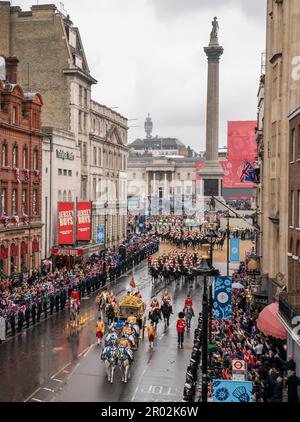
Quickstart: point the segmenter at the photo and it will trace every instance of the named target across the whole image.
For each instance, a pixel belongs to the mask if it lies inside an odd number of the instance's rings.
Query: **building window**
[[[60,189],[58,192],[58,201],[61,202],[62,200],[62,193]]]
[[[64,189],[63,194],[63,202],[66,202],[67,200],[67,193]]]
[[[82,114],[83,114],[80,110],[79,112],[78,122],[79,128],[79,133],[82,133]]]
[[[93,147],[93,162],[94,166],[97,166],[97,148],[95,147]]]
[[[85,135],[87,131],[87,117],[86,113],[83,113],[83,131]]]
[[[84,178],[82,178],[82,199],[85,200],[86,200],[87,196],[87,180],[84,176]]]
[[[291,136],[291,141],[290,156],[290,160],[291,162],[295,162],[296,156],[296,133],[295,129],[292,129]]]
[[[0,213],[1,215],[7,212],[7,190],[6,188],[2,188],[1,190],[0,207]]]
[[[12,191],[12,213],[13,215],[17,214],[18,207],[17,206],[17,188],[13,188]]]
[[[17,107],[15,106],[13,106],[12,113],[12,122],[13,124],[17,124]]]
[[[38,214],[38,190],[36,187],[33,191],[32,207],[32,211],[34,216]]]
[[[295,224],[295,198],[294,191],[291,191],[290,203],[291,211],[291,212],[290,224],[293,228]]]
[[[82,86],[79,85],[79,105],[82,106],[82,90],[83,90]]]
[[[1,161],[2,167],[6,167],[7,165],[7,153],[8,149],[7,144],[2,144],[1,153]]]
[[[88,90],[86,89],[84,89],[84,105],[87,109],[88,101]]]
[[[83,145],[83,164],[86,165],[87,165],[87,146],[85,142]]]
[[[18,147],[15,145],[13,148],[13,153],[12,160],[13,168],[17,168],[18,166]]]
[[[38,170],[38,151],[39,150],[35,149],[33,155],[33,166],[34,170]]]
[[[27,189],[23,188],[25,189],[22,189],[22,213],[24,214],[28,214],[28,208],[27,193]]]
[[[23,148],[22,159],[22,163],[23,169],[27,169],[28,167],[28,157],[27,148],[25,148],[27,147]]]
[[[93,180],[93,196],[94,200],[97,200],[97,180],[95,177]]]
[[[72,202],[72,194],[70,190],[68,193],[68,202]]]
[[[58,169],[58,175],[61,176],[62,174],[62,169]]]
[[[72,177],[72,170],[68,170],[68,176]]]
[[[68,175],[68,173],[67,169],[64,169],[63,171],[63,175],[66,176]]]
[[[98,166],[101,167],[102,163],[102,159],[101,154],[102,156],[101,152],[101,148],[99,148],[98,153]]]

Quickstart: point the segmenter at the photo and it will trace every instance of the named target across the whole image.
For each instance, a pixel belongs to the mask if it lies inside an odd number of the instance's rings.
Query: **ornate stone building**
[[[269,298],[272,302],[280,293],[280,315],[288,331],[288,353],[295,354],[296,359],[300,362],[299,338],[293,334],[292,318],[293,306],[297,304],[295,297],[297,290],[293,271],[297,269],[300,252],[297,248],[297,239],[295,235],[297,228],[296,220],[298,187],[293,178],[289,183],[289,175],[297,170],[297,156],[293,157],[289,145],[300,141],[295,132],[295,139],[293,140],[293,130],[296,117],[292,113],[300,106],[300,60],[299,56],[300,46],[300,2],[296,0],[268,0],[267,7],[266,71],[264,93],[264,120],[262,138],[263,159],[262,164],[262,192],[261,209],[262,215],[261,224],[262,270],[265,276],[269,281]],[[280,292],[287,291],[287,295]]]
[[[97,123],[95,119],[97,104],[91,100],[92,85],[98,83],[91,75],[80,34],[79,29],[74,26],[69,16],[65,16],[53,5],[49,4],[32,6],[30,11],[22,11],[19,6],[12,7],[9,2],[0,2],[0,53],[17,55],[20,61],[20,80],[22,84],[40,92],[44,100],[44,111],[42,121],[44,140],[43,146],[44,154],[43,176],[45,181],[43,188],[43,219],[45,223],[43,234],[43,258],[50,257],[51,249],[57,242],[57,202],[66,200],[72,202],[81,201],[94,201],[95,179],[99,181],[100,176],[114,184],[117,178],[116,167],[114,175],[108,171],[103,175],[104,168],[100,168],[97,157],[93,155],[95,147],[99,152],[99,148],[95,143]],[[127,161],[126,148],[127,138],[127,120],[107,108],[101,119],[101,142],[111,142],[111,137],[116,136],[121,141],[106,148],[108,153],[122,154],[126,168]],[[108,243],[121,239],[126,231],[125,219],[122,217],[118,226],[111,220],[107,227],[109,231],[107,235]],[[101,212],[116,215],[116,200],[108,200],[106,211],[102,208]],[[96,212],[92,217],[94,229],[99,222],[99,203],[92,206]],[[90,245],[91,253],[98,250],[94,230]],[[106,153],[103,149],[103,159]]]
[[[41,219],[42,155],[41,109],[43,104],[41,96],[37,93],[25,92],[17,82],[17,67],[18,61],[15,57],[6,59],[6,73],[3,57],[0,57],[0,120],[0,271],[8,275],[23,272],[29,272],[40,265],[41,253],[42,223]]]

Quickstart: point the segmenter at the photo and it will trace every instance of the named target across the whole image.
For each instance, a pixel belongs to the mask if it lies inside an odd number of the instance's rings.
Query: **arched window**
[[[72,202],[72,194],[70,190],[69,189],[68,196],[68,202]]]
[[[17,145],[14,145],[13,147],[13,151],[12,160],[13,168],[17,168],[18,166],[18,149]]]
[[[63,201],[66,202],[67,200],[67,193],[64,189],[63,196]]]
[[[23,148],[22,157],[22,163],[23,169],[27,169],[28,167],[28,154],[27,147],[25,147]]]
[[[38,170],[38,150],[36,147],[33,153],[33,168],[34,170]]]
[[[8,147],[6,143],[3,143],[1,149],[1,163],[3,167],[6,167],[8,162],[7,158]]]
[[[58,201],[61,202],[62,200],[62,193],[60,189],[58,192]]]

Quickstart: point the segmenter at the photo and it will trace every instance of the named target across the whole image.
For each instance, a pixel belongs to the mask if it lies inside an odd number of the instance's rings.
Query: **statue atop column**
[[[211,38],[217,38],[218,36],[219,29],[219,25],[218,22],[217,17],[214,17],[214,20],[212,21],[212,25]]]

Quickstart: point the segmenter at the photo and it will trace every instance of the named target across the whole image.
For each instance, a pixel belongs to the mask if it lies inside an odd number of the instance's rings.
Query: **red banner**
[[[89,202],[81,202],[77,203],[77,240],[80,241],[90,241],[91,239],[91,203]]]
[[[69,245],[74,244],[74,202],[59,202],[58,205],[58,245]]]

